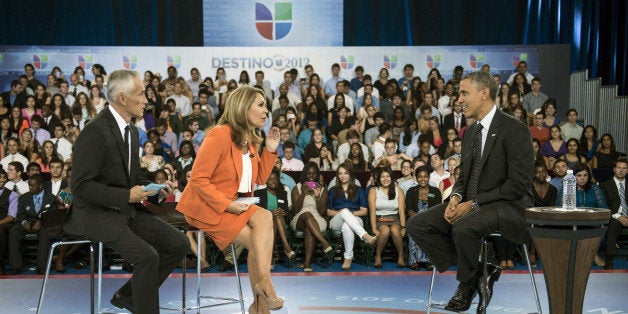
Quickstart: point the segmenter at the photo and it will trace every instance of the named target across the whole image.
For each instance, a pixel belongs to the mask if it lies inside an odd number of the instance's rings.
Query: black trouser
[[[159,313],[159,296],[158,289],[175,267],[183,258],[190,249],[190,244],[184,233],[176,229],[157,217],[139,210],[136,216],[129,220],[128,227],[115,241],[103,243],[120,254],[124,259],[133,265],[133,277],[118,290],[124,296],[132,296],[135,313]]]
[[[15,223],[11,228],[9,232],[9,263],[11,269],[21,270],[23,268],[23,264],[21,248],[22,242],[27,232],[20,223]],[[45,271],[47,260],[50,247],[49,237],[42,226],[37,233],[38,235],[38,244],[37,267],[39,271]]]
[[[513,260],[513,262],[517,255],[517,244],[502,237],[494,237],[493,240],[494,250],[497,261],[502,262],[500,261]]]
[[[622,229],[627,228],[620,223],[618,219],[610,218],[606,235],[606,256],[607,260],[612,260],[617,251],[617,247],[616,244],[619,237],[622,231]]]
[[[483,206],[479,210],[468,213],[453,224],[449,224],[444,218],[444,212],[448,203],[443,203],[420,213],[410,218],[406,224],[408,233],[427,255],[439,272],[443,272],[453,265],[457,265],[457,280],[462,283],[468,283],[475,282],[478,259],[482,245],[482,237],[488,235],[498,229],[498,217],[497,206]]]
[[[4,256],[7,252],[8,246],[9,232],[11,228],[12,228],[14,224],[13,222],[8,222],[10,223],[6,223],[0,224],[0,266],[4,265],[3,264],[3,260],[2,260]]]

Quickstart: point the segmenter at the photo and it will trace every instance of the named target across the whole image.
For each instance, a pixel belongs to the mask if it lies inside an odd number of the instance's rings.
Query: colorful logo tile
[[[340,66],[344,69],[352,69],[355,63],[355,60],[354,55],[347,55],[346,57],[343,55],[341,55],[340,60]]]
[[[484,63],[484,55],[482,54],[477,54],[477,56],[475,55],[470,55],[470,59],[469,63],[471,67],[475,69],[480,68],[481,68]]]
[[[38,69],[43,69],[47,67],[48,63],[48,56],[45,54],[41,54],[43,55],[33,55],[33,65]]]
[[[126,56],[125,54],[122,59],[123,59],[123,67],[126,69],[135,69],[137,65],[137,57],[134,55]]]
[[[279,40],[287,36],[290,32],[292,25],[292,2],[274,2],[274,12],[265,5],[257,2],[255,4],[255,23],[258,33],[264,38],[271,40]]]
[[[78,58],[78,65],[84,69],[85,70],[87,70],[91,68],[93,64],[93,57],[92,55],[88,55],[82,56],[84,55],[79,55]]]
[[[524,61],[526,61],[527,63],[528,55],[527,53],[521,53],[521,54],[513,56],[513,64],[516,68],[518,66],[519,62]]]
[[[433,68],[437,68],[440,66],[441,62],[441,57],[440,55],[436,55],[430,56],[432,55],[427,55],[426,63],[427,67],[431,69]]]
[[[181,63],[181,57],[179,56],[167,56],[167,65],[168,67],[173,66],[178,69],[180,67]]]
[[[387,56],[389,55],[384,55],[383,59],[384,63],[384,68],[389,69],[394,69],[397,65],[397,55],[393,55]]]

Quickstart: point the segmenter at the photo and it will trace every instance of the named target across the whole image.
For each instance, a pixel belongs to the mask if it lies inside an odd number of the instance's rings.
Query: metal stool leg
[[[39,314],[42,308],[45,292],[49,277],[50,269],[55,249],[60,246],[67,245],[86,243],[91,243],[91,240],[76,240],[74,241],[62,241],[54,242],[51,246],[47,262],[46,270],[44,275],[44,279],[42,283],[42,287],[41,289],[36,313]],[[91,298],[91,313],[94,313],[94,307],[93,298]],[[91,289],[93,292],[93,269],[91,272],[92,280],[92,284]]]
[[[235,246],[233,243],[231,243],[232,255],[233,256],[235,273],[237,281],[238,295],[239,299],[223,297],[209,296],[200,296],[200,267],[198,268],[198,272],[199,276],[198,283],[199,290],[196,292],[199,294],[198,299],[202,298],[225,301],[223,302],[214,304],[206,305],[202,307],[212,307],[225,305],[229,304],[240,303],[241,311],[242,314],[245,314],[244,301],[242,293],[241,283],[239,273],[237,262]],[[197,301],[197,304],[200,304],[200,301]]]
[[[536,303],[538,314],[542,314],[542,310],[539,297],[536,283],[531,266],[528,251],[526,243],[522,244],[524,255],[525,255],[526,263],[528,270],[533,291]]]
[[[431,278],[429,291],[428,298],[426,306],[426,313],[430,313],[431,311],[432,306],[433,308],[432,301],[433,289],[435,278],[436,272],[436,268],[435,266],[432,270],[432,273]]]
[[[487,276],[488,250],[487,238],[483,236],[482,241],[481,254],[482,272],[481,281],[478,287],[479,293],[482,296],[483,300],[487,300],[487,292],[488,280]],[[485,307],[481,312],[485,314],[486,310]]]

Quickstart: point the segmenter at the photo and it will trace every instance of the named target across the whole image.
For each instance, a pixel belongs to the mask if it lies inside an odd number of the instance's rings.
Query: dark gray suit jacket
[[[534,159],[530,133],[528,127],[513,117],[504,113],[498,109],[492,121],[484,147],[482,157],[482,166],[476,198],[480,206],[494,206],[498,207],[500,232],[511,241],[520,242],[526,238],[524,212],[525,208],[533,206],[534,198],[531,190],[534,167]],[[473,154],[463,154],[461,162],[461,174],[454,186],[452,193],[460,194],[466,202],[467,186],[472,170]],[[473,137],[477,124],[473,124],[465,131],[462,142],[462,148],[463,152],[473,151]]]
[[[612,214],[618,213],[621,203],[618,189],[616,183],[615,185],[614,176],[610,179],[600,184],[601,189],[606,199],[606,201]],[[624,181],[624,185],[626,200],[628,200],[628,190],[626,186],[627,181]]]
[[[117,239],[126,226],[129,219],[134,217],[139,204],[129,204],[130,188],[136,185],[145,185],[150,182],[140,175],[139,148],[139,136],[136,127],[131,125],[131,174],[127,169],[128,153],[123,140],[123,136],[120,131],[114,117],[109,108],[106,108],[96,117],[86,124],[73,148],[72,181],[73,205],[69,220],[64,227],[64,231],[71,234],[85,236],[97,241],[109,242]]]

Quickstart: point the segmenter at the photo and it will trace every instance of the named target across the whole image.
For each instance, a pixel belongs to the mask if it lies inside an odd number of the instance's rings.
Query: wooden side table
[[[574,211],[561,211],[554,207],[536,207],[526,209],[525,214],[529,232],[543,262],[543,269],[548,295],[551,313],[582,313],[584,296],[592,262],[604,234],[611,215],[609,209],[585,208],[580,208]]]

